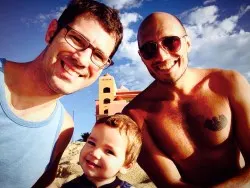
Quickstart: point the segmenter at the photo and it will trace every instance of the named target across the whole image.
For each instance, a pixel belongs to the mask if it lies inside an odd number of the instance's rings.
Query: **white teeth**
[[[71,76],[78,77],[79,76],[76,72],[71,69],[65,64],[64,63],[64,68]]]

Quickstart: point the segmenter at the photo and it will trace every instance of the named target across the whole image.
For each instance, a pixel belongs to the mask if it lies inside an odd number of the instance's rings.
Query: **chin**
[[[172,81],[173,80],[169,78],[169,77],[168,75],[166,79],[165,77],[167,76],[160,76],[160,74],[158,74],[152,71],[149,72],[152,77],[156,80],[163,83],[171,83]]]
[[[54,83],[50,83],[49,86],[51,90],[51,92],[52,90],[54,94],[64,95],[68,95],[75,92],[76,91],[74,91],[66,86],[68,84],[59,84],[61,85]]]
[[[77,91],[78,91],[88,86],[90,84],[84,83],[82,83],[82,85],[71,83],[58,79],[54,79],[54,80],[52,79],[48,84],[50,88],[54,93],[62,95],[68,95],[76,92]]]

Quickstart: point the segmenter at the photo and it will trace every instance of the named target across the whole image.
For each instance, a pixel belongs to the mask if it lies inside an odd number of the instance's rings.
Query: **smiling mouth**
[[[156,69],[159,70],[168,70],[173,69],[171,68],[175,66],[174,65],[178,63],[180,60],[180,58],[177,59],[177,60],[169,62],[170,63],[160,63],[156,65],[155,66]]]
[[[96,164],[88,160],[86,160],[87,164],[96,168],[100,168],[101,167]]]
[[[84,75],[79,74],[75,71],[73,70],[68,66],[67,65],[62,59],[61,61],[61,65],[64,70],[72,76],[75,77],[84,77]]]

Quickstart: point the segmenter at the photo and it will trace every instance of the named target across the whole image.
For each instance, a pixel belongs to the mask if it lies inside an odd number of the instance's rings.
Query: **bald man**
[[[156,185],[158,187],[249,187],[250,183],[250,170],[249,166],[250,160],[250,89],[248,81],[239,73],[232,70],[210,69],[200,69],[188,67],[188,54],[191,48],[191,43],[185,29],[182,24],[175,16],[161,12],[151,13],[141,24],[138,33],[138,37],[139,55],[150,73],[155,79],[152,83],[124,108],[123,112],[132,117],[140,127],[143,133],[143,146],[138,162]],[[241,163],[240,156],[244,158],[243,163]]]

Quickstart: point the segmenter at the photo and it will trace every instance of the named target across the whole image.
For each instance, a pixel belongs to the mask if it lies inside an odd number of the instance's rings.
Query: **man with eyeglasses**
[[[175,16],[162,12],[157,12],[149,15],[139,26],[138,37],[139,55],[150,73],[155,79],[151,84],[127,105],[123,111],[135,120],[142,130],[143,140],[142,150],[138,161],[157,187],[250,187],[250,171],[249,167],[250,159],[250,99],[250,89],[248,81],[236,71],[216,69],[199,69],[188,67],[188,53],[191,47],[191,42],[182,23]]]
[[[0,59],[0,87],[1,91],[0,102],[0,134],[0,185],[5,188],[12,187],[24,188],[33,187],[45,187],[51,183],[55,177],[58,164],[62,154],[69,142],[73,132],[73,121],[69,114],[67,113],[58,99],[63,96],[87,87],[97,80],[103,69],[106,68],[112,64],[112,58],[121,42],[123,34],[123,28],[119,18],[118,11],[94,0],[72,0],[62,14],[58,20],[52,20],[48,27],[45,38],[48,45],[36,59],[26,63],[20,63],[14,62],[4,59]]]

